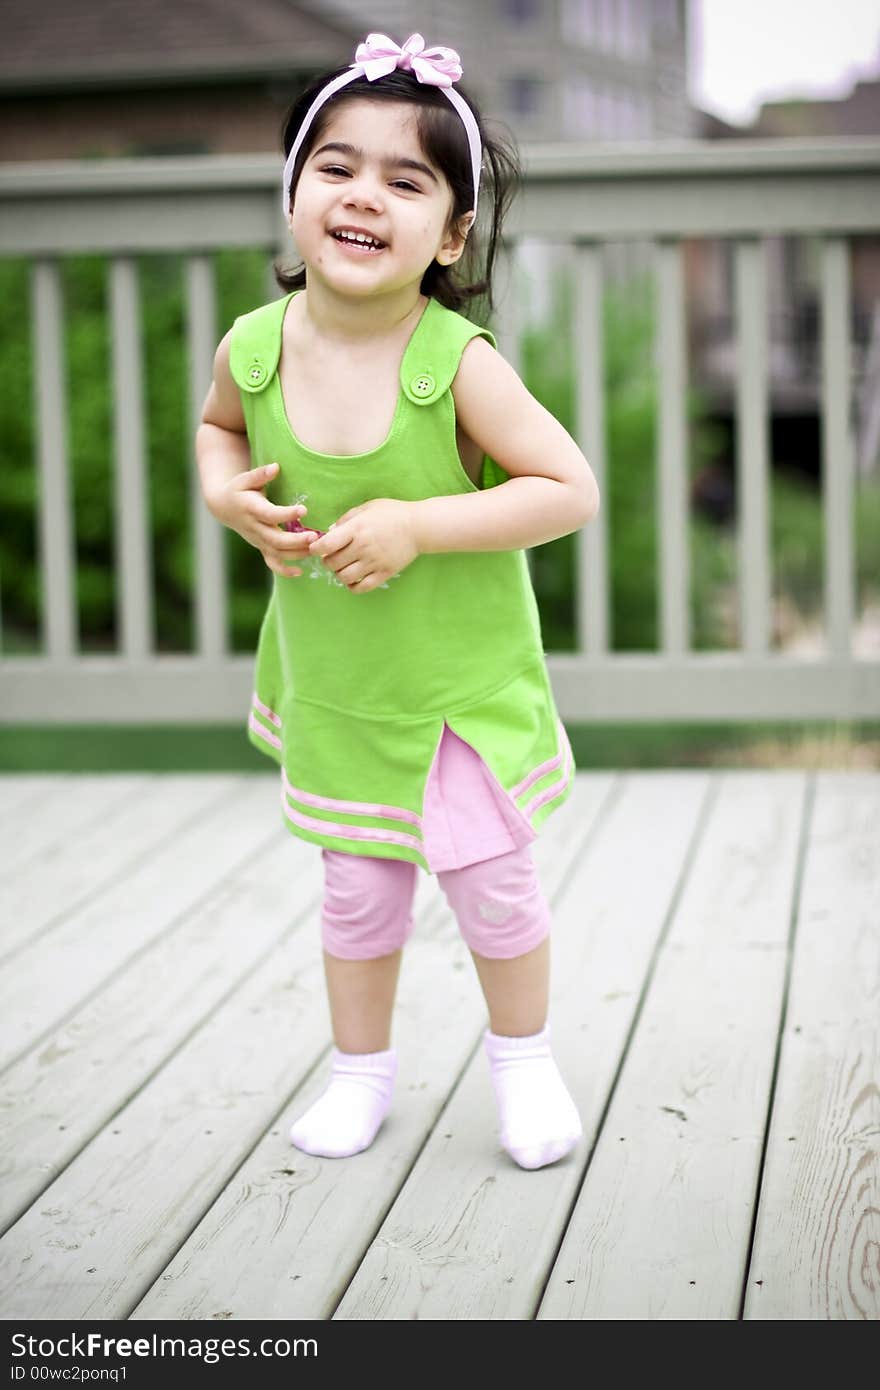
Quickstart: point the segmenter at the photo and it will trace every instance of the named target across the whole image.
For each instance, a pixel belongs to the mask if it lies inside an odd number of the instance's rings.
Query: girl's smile
[[[371,255],[376,256],[386,249],[385,245],[378,246],[373,241],[359,240],[352,234],[332,232],[331,237],[344,253],[358,255],[362,257]]]

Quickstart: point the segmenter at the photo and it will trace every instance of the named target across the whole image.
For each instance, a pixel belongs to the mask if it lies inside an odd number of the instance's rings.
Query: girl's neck
[[[354,348],[392,337],[407,325],[418,321],[428,301],[417,285],[401,288],[386,295],[357,299],[350,296],[341,296],[314,279],[300,295],[300,327],[309,338],[333,346]]]

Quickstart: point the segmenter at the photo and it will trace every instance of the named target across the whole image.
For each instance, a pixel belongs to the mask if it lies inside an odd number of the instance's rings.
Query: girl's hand
[[[262,553],[266,566],[281,577],[298,577],[303,573],[299,567],[289,565],[290,559],[308,555],[308,543],[318,538],[319,532],[306,530],[291,532],[280,529],[308,511],[304,505],[277,506],[264,497],[261,490],[277,475],[277,464],[246,470],[232,477],[213,501],[212,511],[222,523],[235,531]]]
[[[325,564],[355,593],[365,593],[378,587],[407,567],[419,554],[412,530],[410,504],[404,500],[381,498],[373,499],[349,510],[336,520],[325,535],[311,542],[308,552],[320,556]]]

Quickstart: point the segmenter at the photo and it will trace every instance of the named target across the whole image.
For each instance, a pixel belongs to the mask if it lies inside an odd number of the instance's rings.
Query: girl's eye
[[[350,171],[340,166],[324,166],[321,171],[332,174],[346,174]],[[395,180],[394,185],[399,184],[410,190],[417,192],[422,191],[408,180]]]

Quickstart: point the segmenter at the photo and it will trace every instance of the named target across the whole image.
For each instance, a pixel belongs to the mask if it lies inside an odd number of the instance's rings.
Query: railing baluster
[[[67,398],[64,363],[63,305],[59,263],[54,260],[37,260],[32,267],[32,318],[35,329],[35,351],[34,370],[37,448],[39,480],[39,530],[43,636],[46,653],[52,662],[68,661],[76,655],[75,557],[67,427]]]
[[[769,653],[771,616],[768,469],[767,356],[767,292],[763,243],[758,239],[743,239],[736,242],[734,254],[737,339],[737,419],[736,452],[738,511],[738,577],[741,649],[752,657]]]
[[[842,660],[851,660],[855,594],[853,518],[854,449],[850,426],[851,372],[850,315],[850,274],[848,244],[842,237],[824,238],[821,249],[822,460],[825,538],[824,592],[827,654]]]
[[[518,277],[520,268],[518,262],[518,244],[515,238],[502,238],[497,259],[499,274],[495,289],[496,311],[490,327],[496,337],[499,351],[522,378],[523,371],[521,347],[522,318],[521,313],[521,299],[518,288]],[[525,555],[529,574],[533,577],[534,569],[533,549],[525,549]]]
[[[655,242],[657,327],[655,342],[657,380],[659,385],[658,448],[656,502],[660,556],[660,650],[665,655],[680,655],[690,650],[688,487],[686,410],[687,375],[683,275],[681,243],[677,240]]]
[[[112,260],[110,280],[114,395],[116,585],[121,654],[130,660],[144,661],[151,655],[153,647],[153,609],[152,566],[149,545],[149,506],[146,482],[141,320],[136,261],[130,257],[119,257]]]
[[[195,649],[201,658],[216,659],[227,653],[228,584],[224,531],[205,506],[195,456],[195,435],[201,420],[202,408],[211,383],[213,358],[218,339],[216,332],[216,285],[213,259],[206,255],[193,255],[186,259],[186,282],[190,386],[191,450],[190,459],[191,499],[195,538],[194,583]]]
[[[574,244],[573,356],[575,377],[576,440],[596,477],[601,497],[605,495],[606,463],[604,402],[604,350],[602,308],[603,298],[602,245],[591,241],[579,241]],[[599,515],[590,526],[580,529],[576,534],[575,617],[578,650],[592,655],[608,653],[610,620],[608,572],[608,507],[600,505]]]
[[[518,270],[517,241],[511,238],[502,238],[497,259],[499,274],[496,284],[496,309],[494,325],[490,325],[497,339],[499,351],[517,372],[522,377],[520,337],[522,328],[517,280]]]

